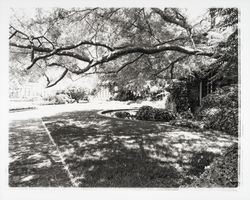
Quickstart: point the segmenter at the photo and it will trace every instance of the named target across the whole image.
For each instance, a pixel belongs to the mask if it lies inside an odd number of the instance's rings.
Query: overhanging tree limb
[[[78,47],[76,46],[73,48],[73,46],[66,46],[57,48],[52,50],[53,49],[43,47],[39,47],[33,46],[34,50],[37,52],[44,52],[48,53],[37,57],[33,59],[32,63],[26,68],[29,69],[39,60],[47,58],[55,55],[72,57],[82,61],[87,62],[89,63],[87,67],[76,72],[74,73],[79,74],[83,73],[87,71],[91,68],[97,65],[101,64],[114,60],[123,56],[135,53],[148,54],[153,54],[162,52],[167,51],[173,51],[186,54],[189,55],[198,55],[211,57],[215,55],[211,52],[204,52],[200,50],[188,48],[186,47],[175,45],[164,44],[164,45],[153,47],[141,47],[137,46],[133,47],[129,47],[122,49],[114,50],[105,55],[104,55],[98,59],[91,59],[87,57],[87,56],[83,54],[81,55],[72,51],[64,50],[67,49],[74,49],[73,50]],[[14,43],[10,43],[10,46],[27,49],[31,49],[32,47],[31,45],[23,45]]]
[[[50,84],[50,81],[47,75],[46,77],[47,81],[47,84],[46,88],[49,88],[54,86],[63,79],[66,75],[68,71],[68,69],[65,69],[63,73],[61,75],[54,83]]]

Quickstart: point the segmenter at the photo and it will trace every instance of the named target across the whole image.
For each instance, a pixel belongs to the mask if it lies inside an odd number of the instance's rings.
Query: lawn
[[[26,186],[35,187],[67,187],[71,186],[70,180],[58,155],[58,151],[49,138],[42,124],[41,119],[30,119],[28,120],[14,120],[10,123],[9,136],[9,185],[12,187],[28,187]]]
[[[51,135],[63,156],[70,171],[81,187],[181,187],[189,184],[204,171],[205,166],[209,165],[213,158],[220,156],[227,147],[238,141],[236,138],[217,131],[202,131],[172,127],[163,123],[142,121],[134,121],[115,119],[98,115],[95,109],[90,111],[81,111],[64,113],[42,118]]]

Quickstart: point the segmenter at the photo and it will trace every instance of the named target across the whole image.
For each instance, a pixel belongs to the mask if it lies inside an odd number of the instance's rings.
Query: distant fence
[[[43,88],[44,87],[34,86],[24,86],[20,87],[12,88],[9,89],[9,99],[12,100],[20,100],[27,101],[37,99],[37,100],[47,96],[50,92]],[[102,87],[104,88],[100,88],[100,89],[94,97],[92,97],[93,100],[102,101],[109,100],[111,96],[111,94],[108,88]]]
[[[41,98],[45,96],[47,92],[42,88],[40,87],[25,86],[25,87],[10,88],[9,91],[9,99],[13,99],[28,100],[39,98]]]
[[[109,100],[111,96],[111,94],[108,88],[101,88],[94,97],[93,100],[103,101],[104,100]]]

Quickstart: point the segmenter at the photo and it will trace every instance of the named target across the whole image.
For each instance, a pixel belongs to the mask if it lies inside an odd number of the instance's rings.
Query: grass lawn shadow
[[[61,151],[70,170],[80,183],[81,187],[179,187],[191,183],[193,179],[201,174],[206,166],[210,164],[214,157],[220,156],[224,149],[238,140],[233,137],[217,131],[196,131],[185,128],[178,128],[155,122],[122,120],[109,118],[97,115],[95,111],[81,111],[61,114],[43,119],[53,138]]]

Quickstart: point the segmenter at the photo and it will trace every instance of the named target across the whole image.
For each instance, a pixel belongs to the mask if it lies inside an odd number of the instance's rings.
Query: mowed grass
[[[43,120],[60,150],[71,172],[81,187],[179,187],[190,184],[197,177],[203,172],[205,167],[210,164],[213,159],[218,156],[229,146],[238,140],[233,137],[217,131],[198,131],[182,128],[171,127],[163,123],[114,119],[98,115],[96,110],[92,111],[82,111],[65,113],[50,117],[44,117]]]
[[[42,124],[41,119],[31,119],[27,120],[15,120],[10,123],[9,134],[9,186],[14,187],[68,187],[72,186],[69,177],[64,169],[56,148],[49,138]]]

